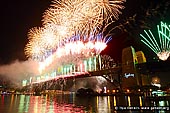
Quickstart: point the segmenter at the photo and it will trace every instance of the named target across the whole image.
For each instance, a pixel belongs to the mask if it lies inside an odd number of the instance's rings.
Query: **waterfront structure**
[[[138,51],[136,52],[134,48],[131,45],[130,47],[124,48],[122,52],[122,83],[121,81],[122,85],[122,88],[125,89],[129,88],[130,87],[141,86],[150,85],[150,78],[148,74],[149,73],[144,74],[139,72],[140,68],[139,70],[137,66],[139,64],[145,64],[147,62],[146,59],[146,58],[143,52],[142,51]]]
[[[135,51],[135,50],[131,45],[130,47],[124,48],[122,52],[122,87],[123,89],[128,87],[132,87],[137,85],[139,84],[138,77],[136,69],[135,64],[137,64],[138,61],[137,58]]]

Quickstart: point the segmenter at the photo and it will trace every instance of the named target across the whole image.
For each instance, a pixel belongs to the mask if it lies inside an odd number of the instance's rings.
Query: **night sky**
[[[145,28],[156,28],[156,26],[160,20],[168,20],[170,19],[168,15],[170,14],[170,10],[168,9],[168,5],[170,6],[168,0],[126,0],[125,8],[119,18],[120,18],[112,27],[117,26],[121,26],[120,29],[115,29],[113,32],[112,41],[108,43],[108,46],[105,51],[102,52],[102,54],[107,54],[111,56],[116,62],[121,62],[121,57],[122,49],[132,45],[136,51],[140,50],[144,51],[145,54],[148,59],[152,59],[155,55],[144,45],[139,41],[139,33],[142,33]],[[24,54],[24,47],[28,41],[27,36],[29,29],[36,27],[41,27],[42,21],[41,23],[43,12],[48,8],[50,4],[50,0],[14,0],[8,1],[10,0],[5,0],[0,4],[1,16],[1,28],[0,55],[0,64],[8,64],[16,60],[23,61],[28,60]],[[169,11],[169,13],[166,12]],[[149,11],[149,16],[148,14]]]
[[[27,38],[27,34],[29,30],[30,29],[37,26],[41,26],[41,21],[43,13],[50,3],[50,0],[48,3],[48,0],[29,0],[25,1],[21,0],[13,0],[11,1],[4,1],[3,4],[1,3],[2,6],[0,7],[1,9],[1,32],[0,51],[0,62],[3,63],[9,63],[14,60],[18,59],[22,61],[22,60],[26,60],[26,58],[24,54],[24,48],[27,42],[28,42]]]

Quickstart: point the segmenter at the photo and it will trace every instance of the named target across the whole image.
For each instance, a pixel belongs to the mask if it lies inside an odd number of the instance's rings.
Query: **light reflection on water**
[[[50,95],[41,96],[23,95],[0,95],[0,113],[120,113],[123,111],[117,111],[116,112],[115,107],[120,106],[143,106],[148,105],[143,102],[145,102],[142,96],[105,96],[85,97],[76,97],[75,94],[59,94],[57,95],[50,96]],[[160,101],[158,106],[167,106],[169,105],[168,101]],[[128,110],[130,111],[124,111],[126,112],[133,113],[132,110]],[[146,113],[143,111],[139,111],[144,113]],[[164,113],[163,110],[162,113]]]
[[[143,97],[139,96],[139,103],[141,107],[142,105],[143,101],[142,103],[142,98]]]

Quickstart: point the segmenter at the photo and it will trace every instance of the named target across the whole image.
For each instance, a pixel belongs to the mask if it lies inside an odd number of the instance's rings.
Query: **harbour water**
[[[39,96],[29,95],[5,94],[0,95],[0,113],[123,113],[169,113],[169,111],[170,101],[166,100],[160,101],[157,103],[154,101],[148,101],[142,96],[133,95],[129,96],[122,95],[118,96],[76,96],[75,93],[61,93],[63,94],[49,95],[43,95]]]

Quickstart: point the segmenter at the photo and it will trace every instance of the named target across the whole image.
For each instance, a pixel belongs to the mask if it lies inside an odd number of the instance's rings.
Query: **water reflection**
[[[114,106],[116,106],[116,97],[115,95],[113,101],[114,99]]]
[[[75,95],[76,94],[72,93],[71,94],[67,94],[49,95],[40,96],[24,95],[0,95],[0,113],[120,113],[123,111],[117,111],[116,107],[118,107],[122,109],[125,108],[129,107],[130,108],[134,107],[138,108],[142,107],[145,108],[146,106],[150,106],[154,107],[159,106],[169,106],[169,101],[159,101],[157,104],[160,104],[158,105],[157,105],[153,102],[148,102],[142,97],[144,96],[108,96],[80,97],[75,96]],[[130,113],[134,110],[125,110],[125,112],[129,112]],[[145,113],[146,110],[141,110],[139,111]],[[164,113],[164,110],[159,110],[163,113]]]
[[[128,106],[131,106],[130,97],[128,95]]]
[[[102,97],[97,97],[98,101],[96,102],[99,102],[95,104],[97,104],[97,109],[98,107],[97,112],[100,113],[111,113],[110,101],[110,97],[108,96],[104,96]]]
[[[139,96],[139,103],[141,107],[143,104],[142,105],[143,101],[142,103],[142,98],[143,97]]]

